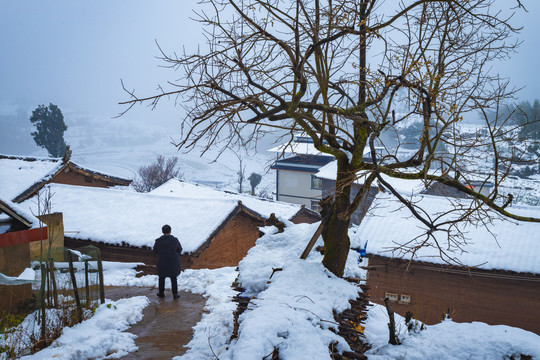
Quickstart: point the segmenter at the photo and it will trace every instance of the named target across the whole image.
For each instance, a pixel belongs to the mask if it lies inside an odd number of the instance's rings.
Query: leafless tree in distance
[[[156,161],[148,165],[143,166],[138,169],[138,178],[133,181],[133,186],[136,191],[141,192],[148,192],[154,189],[173,178],[181,178],[182,174],[177,167],[178,157],[173,157],[166,159],[164,156],[160,155],[156,157]]]
[[[514,12],[524,10],[520,0],[497,2],[493,0],[407,0],[395,1],[371,0],[201,0],[197,20],[204,26],[207,42],[205,50],[181,55],[162,53],[164,61],[181,72],[182,79],[171,83],[175,88],[143,98],[124,88],[130,96],[126,111],[137,103],[147,103],[154,108],[162,98],[181,97],[187,113],[178,147],[189,150],[196,146],[223,148],[255,142],[271,130],[285,131],[290,142],[297,131],[307,134],[320,152],[334,156],[337,161],[336,190],[323,223],[324,256],[323,264],[336,275],[342,276],[350,245],[348,232],[351,216],[372,185],[377,182],[389,190],[425,225],[428,237],[448,223],[439,216],[431,216],[398,192],[382,176],[405,179],[422,179],[427,185],[437,182],[462,191],[474,199],[469,216],[486,207],[513,219],[532,221],[539,220],[521,217],[507,211],[507,196],[498,192],[498,186],[506,174],[508,160],[498,152],[498,146],[513,133],[505,128],[506,122],[487,123],[489,133],[486,138],[462,139],[455,129],[464,116],[496,108],[515,93],[508,80],[492,72],[493,61],[505,61],[517,50],[519,28],[512,24]],[[420,118],[422,126],[415,150],[406,157],[400,155],[400,146],[389,147],[381,134],[390,131],[398,132],[402,123],[413,117]],[[474,150],[482,146],[494,154],[494,167],[488,174],[473,174],[468,163]],[[488,197],[473,190],[469,182],[479,177],[496,183],[494,189]],[[382,157],[363,160],[364,149],[371,149],[374,156],[376,146],[386,147]],[[436,150],[441,142],[451,149],[451,157],[441,158]],[[357,196],[351,197],[351,186],[356,179],[362,184]],[[434,171],[441,162],[445,164],[442,171]],[[455,221],[467,221],[470,217],[464,216]]]

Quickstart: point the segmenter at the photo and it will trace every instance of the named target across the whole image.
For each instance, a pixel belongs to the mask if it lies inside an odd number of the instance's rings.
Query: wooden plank
[[[322,232],[323,228],[325,224],[322,220],[319,226],[314,234],[306,247],[300,257],[300,259],[305,260],[309,254]]]

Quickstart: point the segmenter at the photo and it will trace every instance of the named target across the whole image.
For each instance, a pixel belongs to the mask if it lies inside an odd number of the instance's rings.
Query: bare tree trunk
[[[39,303],[41,314],[41,327],[40,340],[45,340],[46,336],[46,318],[45,299],[46,275],[46,269],[45,265],[42,261],[41,264],[41,286],[39,296]]]
[[[51,280],[53,291],[53,299],[54,303],[53,304],[55,308],[58,306],[58,293],[55,275],[55,267],[54,262],[51,257],[49,260],[49,275]]]
[[[350,204],[350,194],[351,188],[350,179],[347,179],[348,173],[339,168],[344,166],[338,163],[338,175],[332,208],[332,213],[327,223],[323,228],[322,235],[324,242],[324,255],[323,262],[324,266],[337,276],[342,277],[350,246],[350,240],[348,236],[348,231],[351,219],[351,215],[348,212]],[[329,211],[323,207],[323,212]]]
[[[350,241],[348,235],[348,231],[350,219],[342,220],[339,216],[339,209],[334,209],[335,213],[331,215],[328,225],[323,231],[322,234],[324,241],[324,255],[323,262],[324,266],[337,276],[342,277],[350,246]]]

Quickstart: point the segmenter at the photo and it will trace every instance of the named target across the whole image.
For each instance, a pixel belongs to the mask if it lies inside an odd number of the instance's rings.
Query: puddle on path
[[[153,288],[125,287],[105,287],[105,298],[116,300],[123,298],[143,295],[149,297],[150,303],[143,311],[143,319],[126,331],[138,336],[135,340],[135,344],[139,347],[138,351],[127,355],[121,358],[126,360],[131,359],[171,359],[175,356],[182,355],[187,349],[183,347],[193,338],[193,327],[200,321],[205,303],[205,299],[200,295],[179,291],[180,299],[173,300],[170,290],[166,290],[166,295],[163,299],[157,297],[157,289]]]

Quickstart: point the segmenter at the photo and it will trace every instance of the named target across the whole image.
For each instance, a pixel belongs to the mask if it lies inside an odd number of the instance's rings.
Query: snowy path
[[[138,352],[131,353],[121,359],[171,359],[175,356],[182,355],[187,349],[183,347],[193,338],[193,327],[200,321],[206,300],[200,295],[184,292],[179,292],[181,299],[173,300],[170,290],[166,290],[166,296],[163,300],[157,297],[155,288],[139,287],[113,287],[106,287],[105,292],[107,298],[114,300],[141,295],[147,296],[151,303],[143,310],[143,319],[126,331],[136,335],[135,343],[139,348]]]

